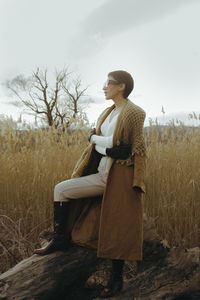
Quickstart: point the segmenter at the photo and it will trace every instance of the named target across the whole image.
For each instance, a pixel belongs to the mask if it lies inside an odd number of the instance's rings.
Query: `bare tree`
[[[77,115],[80,111],[80,104],[79,106],[80,101],[79,101],[81,97],[85,96],[85,92],[88,88],[88,85],[86,88],[82,89],[81,88],[81,79],[78,77],[72,81],[73,91],[72,91],[66,86],[66,82],[63,81],[62,86],[64,91],[68,97],[66,98],[71,100],[67,102],[68,109],[69,108],[73,113],[73,118],[76,118]]]
[[[32,73],[31,77],[26,78],[22,75],[17,75],[14,79],[5,81],[6,86],[17,97],[20,102],[12,102],[12,104],[17,105],[22,104],[27,108],[29,113],[39,116],[50,126],[55,125],[56,127],[60,125],[68,125],[71,119],[76,117],[76,115],[79,111],[78,106],[78,102],[83,95],[87,89],[87,87],[81,90],[81,81],[80,79],[72,81],[75,92],[71,90],[68,84],[70,77],[71,71],[70,73],[66,67],[61,70],[55,72],[55,77],[53,87],[47,77],[47,68],[43,71],[38,68]]]

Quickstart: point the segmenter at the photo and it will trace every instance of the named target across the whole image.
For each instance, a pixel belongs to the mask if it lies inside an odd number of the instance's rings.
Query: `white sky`
[[[115,70],[122,69],[131,73],[135,81],[135,88],[128,98],[142,107],[147,112],[147,119],[161,114],[161,106],[168,113],[200,111],[199,107],[200,93],[200,42],[199,36],[200,20],[200,0],[192,0],[87,0],[0,0],[0,83],[21,73],[28,75],[38,67],[47,67],[51,73],[55,67],[61,68],[65,65],[69,65],[70,69],[81,75],[84,85],[91,85],[87,92],[95,102],[86,111],[91,121],[95,120],[104,107],[111,105],[113,101],[105,101],[102,86],[107,77],[108,72]],[[1,86],[0,91],[0,114],[17,116],[17,108],[5,104],[8,99],[8,92]]]

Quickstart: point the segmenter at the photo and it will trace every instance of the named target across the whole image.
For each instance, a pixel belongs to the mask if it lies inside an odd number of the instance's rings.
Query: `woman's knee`
[[[61,182],[55,185],[54,190],[54,201],[62,201],[66,199],[64,198],[67,198],[68,182],[69,181],[64,181],[62,182]]]

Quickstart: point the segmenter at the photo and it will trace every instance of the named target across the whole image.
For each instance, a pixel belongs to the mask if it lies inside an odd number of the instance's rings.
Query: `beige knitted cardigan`
[[[123,107],[118,117],[113,137],[113,145],[117,145],[130,144],[132,149],[131,155],[125,160],[119,160],[111,159],[109,169],[114,162],[122,164],[126,164],[128,166],[134,165],[134,170],[133,187],[139,187],[143,193],[145,190],[145,185],[144,181],[145,177],[146,161],[146,150],[144,138],[143,133],[143,127],[146,114],[143,109],[136,105],[128,99]],[[78,177],[82,176],[84,169],[87,165],[92,151],[94,151],[94,145],[90,144],[85,150],[80,158],[77,163],[74,169],[72,174],[72,178]],[[99,117],[97,121],[96,132],[97,136],[101,134],[101,126],[106,118],[115,107],[115,105],[111,105],[113,106],[106,108]]]

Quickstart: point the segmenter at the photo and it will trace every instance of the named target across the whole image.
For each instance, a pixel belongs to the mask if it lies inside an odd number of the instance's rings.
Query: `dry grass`
[[[200,241],[200,204],[199,200],[200,188],[200,157],[199,153],[200,139],[200,129],[186,130],[183,127],[177,128],[170,126],[164,129],[160,135],[155,128],[149,138],[151,142],[148,147],[147,176],[147,191],[144,203],[146,214],[155,218],[158,232],[161,237],[167,240],[170,246],[180,246],[189,247],[198,246]]]
[[[53,129],[49,130],[40,130],[36,131],[30,130],[24,133],[18,132],[7,127],[2,129],[0,137],[0,214],[1,228],[6,230],[1,230],[0,237],[0,272],[5,270],[6,261],[12,255],[8,253],[15,253],[18,246],[15,242],[18,238],[30,241],[30,251],[33,250],[33,246],[38,240],[39,233],[46,228],[48,228],[52,225],[53,205],[53,191],[55,184],[69,178],[75,164],[87,143],[86,134],[82,131],[75,132],[71,134]],[[5,215],[9,218],[10,222],[9,227]],[[5,243],[6,238],[11,241]],[[22,252],[21,259],[25,256]]]
[[[0,272],[4,271],[9,267],[30,254],[38,240],[39,233],[52,225],[53,203],[53,189],[56,183],[69,178],[74,165],[87,144],[86,134],[82,131],[72,133],[60,132],[56,129],[31,131],[23,134],[5,126],[0,133],[0,232]],[[169,126],[160,133],[154,129],[146,135],[148,147],[147,176],[147,193],[144,200],[146,214],[155,218],[158,232],[162,239],[166,239],[171,246],[182,245],[186,247],[198,246],[200,241],[200,205],[199,201],[200,183],[200,157],[199,153],[200,133],[199,129],[186,132],[181,127],[175,132],[173,126]]]

